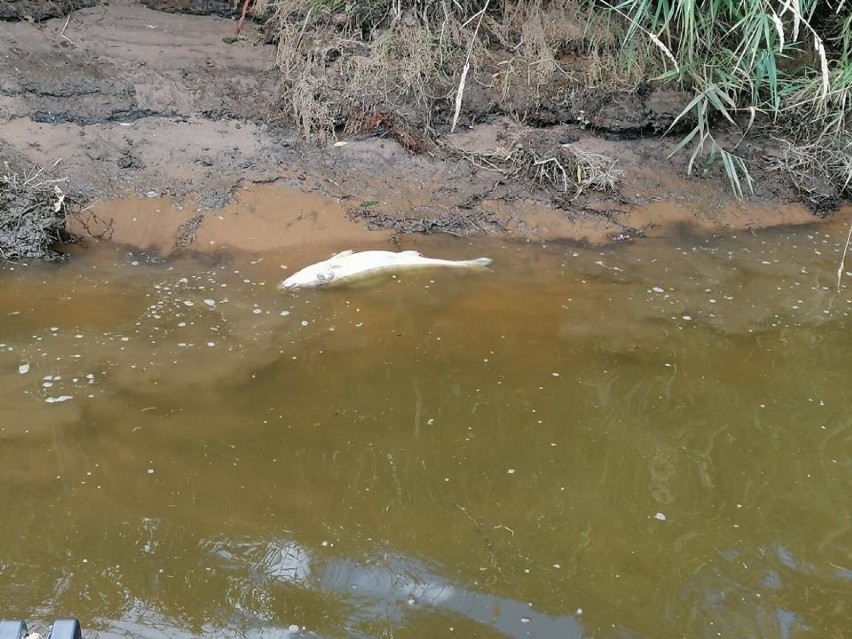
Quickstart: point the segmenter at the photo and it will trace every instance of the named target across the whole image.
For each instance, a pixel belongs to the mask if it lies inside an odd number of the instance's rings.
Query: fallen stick
[[[479,14],[479,19],[476,26],[469,45],[465,62],[460,79],[459,86],[456,94],[454,114],[450,132],[453,133],[456,127],[460,112],[465,84],[467,75],[470,68],[470,59],[472,52],[481,23],[489,4],[490,0],[487,0]],[[467,22],[469,23],[476,16],[474,16]]]
[[[247,12],[251,0],[244,0],[241,16],[238,23],[236,30],[236,35],[240,34]]]
[[[850,223],[850,226],[841,260],[837,272],[837,292],[840,292],[841,280],[845,264],[845,260],[852,238],[852,223]]]

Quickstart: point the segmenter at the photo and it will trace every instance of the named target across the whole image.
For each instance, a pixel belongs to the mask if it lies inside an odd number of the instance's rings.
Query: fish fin
[[[346,257],[352,254],[354,251],[350,249],[351,250],[345,250],[333,255],[331,259]]]
[[[422,257],[421,253],[419,251],[413,250],[404,250],[406,251],[402,251],[398,254],[402,255],[406,255],[413,256]]]

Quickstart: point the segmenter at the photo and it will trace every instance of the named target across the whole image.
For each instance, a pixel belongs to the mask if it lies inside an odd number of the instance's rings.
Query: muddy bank
[[[547,127],[540,135],[583,152],[612,158],[619,175],[617,190],[584,190],[554,196],[533,179],[517,179],[499,160],[528,129],[506,119],[493,119],[438,136],[438,144],[425,153],[412,154],[383,126],[318,147],[300,141],[293,129],[282,125],[274,47],[268,46],[256,26],[247,23],[237,38],[234,18],[167,13],[133,2],[121,1],[82,9],[42,22],[0,22],[0,38],[8,44],[0,58],[0,155],[51,168],[51,174],[66,176],[75,192],[93,203],[123,198],[164,199],[181,214],[160,225],[160,247],[206,249],[198,240],[217,219],[208,214],[228,204],[242,208],[240,225],[251,215],[238,193],[251,184],[277,182],[293,195],[271,206],[299,208],[301,194],[312,193],[327,199],[320,209],[329,210],[353,230],[350,241],[359,241],[364,226],[394,232],[447,232],[458,235],[490,233],[545,240],[564,239],[615,242],[663,233],[673,224],[692,224],[712,231],[814,221],[810,210],[798,202],[798,194],[773,171],[781,150],[773,142],[754,140],[752,154],[765,158],[764,171],[757,167],[756,196],[739,203],[720,174],[703,179],[685,177],[685,157],[667,158],[677,141],[653,135],[624,139],[589,128],[588,123]],[[661,117],[665,103],[652,113],[646,102],[635,106],[610,97],[592,114],[602,122]],[[252,219],[264,244],[288,245],[290,229],[265,204]],[[152,242],[148,234],[134,238],[131,225],[117,234],[124,241]],[[101,205],[93,209],[101,220],[121,221]],[[148,3],[151,7],[176,9],[174,3]],[[188,11],[205,12],[199,4],[186,3]],[[240,230],[233,229],[234,243],[243,246]],[[208,12],[230,14],[211,3]]]

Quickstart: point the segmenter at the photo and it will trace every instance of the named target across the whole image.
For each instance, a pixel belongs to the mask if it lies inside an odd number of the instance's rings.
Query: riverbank
[[[461,236],[486,233],[539,241],[577,241],[602,244],[664,234],[680,224],[712,232],[814,222],[816,218],[777,167],[784,150],[773,139],[750,138],[745,145],[756,162],[755,194],[737,201],[720,171],[703,178],[686,177],[687,156],[670,156],[679,140],[656,135],[615,135],[601,123],[649,118],[671,119],[677,113],[678,97],[659,91],[637,101],[601,94],[592,123],[562,124],[536,130],[502,117],[486,118],[452,132],[439,131],[436,145],[415,154],[399,141],[392,122],[382,122],[366,133],[343,135],[320,144],[306,142],[281,121],[276,48],[267,44],[257,25],[247,23],[236,37],[234,18],[162,12],[134,2],[121,1],[85,8],[41,22],[0,22],[0,37],[10,45],[0,59],[0,155],[22,171],[45,166],[47,176],[68,179],[62,187],[83,203],[82,228],[144,248],[153,241],[159,252],[233,245],[250,249],[250,237],[262,238],[263,246],[293,244],[293,225],[281,223],[269,206],[291,211],[297,220],[324,215],[336,229],[333,241],[342,247],[362,240],[363,228],[380,229],[385,238],[408,232],[442,232]],[[556,195],[532,179],[522,179],[505,161],[521,141],[534,163],[545,147],[589,158],[607,158],[606,170],[619,177],[613,188],[580,188]],[[137,233],[139,215],[127,203],[178,213],[149,221],[146,231]],[[276,183],[280,199],[252,195],[259,185]],[[234,218],[233,224],[216,225],[223,218]],[[314,241],[313,231],[298,241]]]

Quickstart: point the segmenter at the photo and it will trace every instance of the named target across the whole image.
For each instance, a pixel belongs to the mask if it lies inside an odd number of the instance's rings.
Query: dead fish
[[[284,280],[279,287],[284,290],[303,288],[321,288],[345,285],[383,275],[430,268],[485,269],[493,260],[485,257],[469,260],[449,260],[424,257],[419,252],[411,250],[399,252],[376,250],[356,252],[348,250],[337,254],[329,259],[304,268]]]

